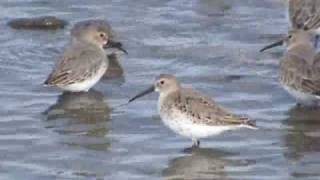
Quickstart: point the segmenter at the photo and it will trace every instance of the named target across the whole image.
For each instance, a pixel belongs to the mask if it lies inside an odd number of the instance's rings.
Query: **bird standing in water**
[[[256,129],[254,122],[249,120],[248,118],[242,118],[234,115],[217,104],[210,98],[190,88],[185,88],[181,86],[175,76],[167,74],[161,74],[156,80],[152,86],[129,100],[131,102],[138,98],[154,91],[159,92],[158,105],[158,110],[163,123],[176,133],[191,139],[193,143],[192,147],[197,147],[201,144],[199,139],[220,134],[225,131],[237,129],[242,127],[247,128]]]
[[[113,38],[110,25],[105,20],[87,20],[75,24],[71,31],[71,37],[72,35],[71,43],[65,50],[63,54],[58,61],[56,65],[44,84],[58,87],[65,91],[78,92],[84,91],[86,92],[98,82],[107,70],[109,65],[109,61],[107,57],[108,53],[114,53],[114,50],[118,49],[126,53],[126,51],[122,48],[122,44],[118,42],[115,42],[111,39]]]
[[[267,46],[260,51],[264,51],[282,44],[286,42],[287,46],[287,50],[286,52],[280,61],[280,82],[284,89],[292,96],[298,101],[298,105],[311,106],[320,106],[320,54],[316,52],[316,50],[313,45],[313,40],[315,35],[314,31],[299,30],[290,31],[288,36],[282,40]]]

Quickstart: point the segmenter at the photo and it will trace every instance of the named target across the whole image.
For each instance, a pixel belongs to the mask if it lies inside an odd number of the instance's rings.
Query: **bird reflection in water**
[[[320,109],[317,109],[301,107],[297,106],[291,109],[290,109],[288,113],[289,117],[284,123],[288,125],[289,129],[285,137],[285,143],[288,148],[288,152],[287,157],[292,159],[296,159],[300,157],[309,152],[320,152]]]
[[[100,92],[93,90],[88,91],[90,92],[86,92],[72,93],[66,92],[59,96],[57,103],[51,106],[45,113],[47,118],[46,123],[46,127],[52,129],[62,135],[62,139],[63,143],[75,146],[79,146],[99,150],[107,149],[110,145],[109,141],[105,137],[109,130],[110,112],[111,110],[107,104],[104,100],[104,96]],[[75,136],[69,136],[71,135],[77,135]]]
[[[222,16],[229,11],[232,7],[232,6],[231,2],[228,2],[224,0],[213,0],[215,1],[209,0],[201,0],[196,3],[194,7],[196,12],[203,15],[207,15],[209,17],[217,17]]]
[[[123,78],[123,74],[124,72],[122,67],[119,61],[120,60],[118,56],[115,54],[110,54],[112,55],[108,55],[109,62],[109,66],[103,77],[103,78],[107,79],[116,78]]]
[[[289,118],[283,122],[289,127],[284,136],[284,145],[286,148],[284,155],[286,159],[290,162],[291,167],[290,168],[292,177],[298,177],[300,178],[305,177],[309,177],[315,175],[319,175],[319,168],[314,164],[319,164],[320,162],[319,156],[320,152],[320,109],[300,107],[296,106],[288,111]]]
[[[193,150],[192,150],[191,154],[186,155],[172,160],[169,162],[168,168],[165,169],[162,174],[164,177],[164,179],[201,179],[206,180],[217,179],[222,180],[230,178],[225,170],[225,167],[240,166],[246,166],[249,164],[242,162],[239,160],[232,160],[227,158],[233,155],[232,153],[211,149],[203,148],[198,148]]]

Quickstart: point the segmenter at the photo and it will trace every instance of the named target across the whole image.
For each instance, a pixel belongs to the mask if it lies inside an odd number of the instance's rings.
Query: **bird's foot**
[[[200,141],[198,139],[194,139],[192,140],[193,142],[192,148],[198,148],[200,145]]]
[[[182,151],[185,153],[191,153],[196,150],[200,147],[200,141],[196,139],[193,139],[192,141],[193,143],[191,147],[187,148],[186,148]]]

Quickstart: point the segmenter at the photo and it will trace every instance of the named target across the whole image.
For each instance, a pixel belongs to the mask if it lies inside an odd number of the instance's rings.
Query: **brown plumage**
[[[190,138],[193,142],[193,146],[199,146],[199,139],[219,134],[225,131],[231,130],[243,127],[247,128],[256,129],[254,121],[252,121],[247,118],[237,116],[226,110],[216,103],[209,97],[190,88],[183,88],[175,77],[175,76],[167,74],[161,74],[156,80],[153,86],[129,100],[131,102],[136,99],[153,91],[159,92],[158,107],[160,116],[165,125],[167,126],[175,132],[183,136]]]
[[[289,0],[289,16],[291,23],[293,29],[305,29],[309,30],[312,29],[316,29],[320,27],[320,1],[318,0]]]
[[[165,111],[169,112],[173,109],[177,110],[189,116],[193,123],[201,124],[211,126],[237,125],[245,124],[248,125],[253,125],[254,127],[254,122],[249,120],[247,117],[241,117],[234,115],[216,103],[210,98],[192,89],[186,88],[180,88],[178,91],[170,93],[162,102],[163,102],[161,106],[161,111]]]
[[[285,54],[280,63],[280,80],[282,84],[290,87],[299,91],[306,93],[315,94],[319,94],[320,90],[320,56],[316,52],[309,39],[302,39],[297,41],[294,40],[290,42],[288,51]],[[306,33],[304,32],[297,32],[292,34],[294,37],[300,35],[297,33]]]
[[[316,35],[311,31],[295,30],[290,32],[287,41],[287,51],[284,55],[280,62],[280,82],[285,89],[295,98],[299,104],[309,106],[318,106],[320,101],[320,55],[313,46],[313,37]]]

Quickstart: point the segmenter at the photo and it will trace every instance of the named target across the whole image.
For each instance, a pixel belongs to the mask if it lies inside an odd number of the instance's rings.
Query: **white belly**
[[[211,126],[200,124],[198,124],[194,123],[186,118],[186,116],[182,115],[175,115],[175,117],[168,117],[167,115],[161,114],[161,118],[164,124],[176,133],[185,137],[192,139],[197,139],[204,138],[212,136],[217,135],[225,131],[234,129],[242,127],[243,126]]]
[[[89,78],[88,79],[78,83],[71,84],[71,85],[64,86],[60,86],[58,87],[66,91],[77,92],[86,92],[92,87],[101,79],[105,72],[107,68],[107,66],[102,66],[99,70],[96,75]]]
[[[320,97],[318,96],[307,93],[306,93],[299,91],[296,90],[288,86],[284,85],[283,84],[283,88],[292,96],[300,103],[307,106],[314,106],[319,105],[320,99]]]

